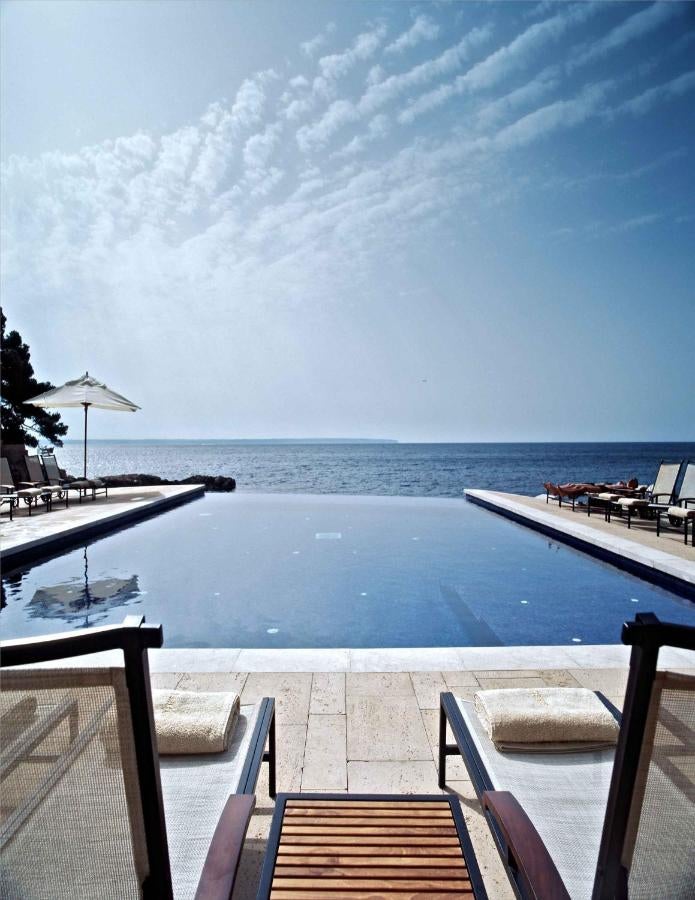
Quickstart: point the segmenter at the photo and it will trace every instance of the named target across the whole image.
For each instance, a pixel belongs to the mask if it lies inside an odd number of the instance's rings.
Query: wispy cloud
[[[526,66],[546,43],[557,40],[571,27],[586,20],[595,13],[595,7],[590,4],[572,6],[548,19],[530,26],[507,45],[498,49],[456,79],[422,95],[407,106],[398,118],[402,123],[410,123],[420,116],[437,108],[455,96],[490,88],[514,71]]]
[[[324,144],[343,126],[374,113],[406,92],[429,82],[460,67],[475,49],[490,39],[493,30],[488,26],[473,28],[454,45],[437,56],[410,69],[371,84],[357,101],[343,100],[335,101],[318,120],[301,128],[298,133],[299,146],[305,151]]]
[[[577,52],[569,64],[570,69],[582,65],[590,61],[608,54],[619,49],[627,43],[640,38],[669,21],[685,12],[687,4],[676,2],[656,2],[646,8],[639,11],[615,27],[599,40],[594,41],[587,47]]]
[[[400,54],[409,49],[424,41],[432,40],[438,37],[440,30],[439,25],[427,15],[419,15],[415,20],[411,27],[385,48],[385,54]]]
[[[329,35],[335,31],[335,25],[331,22],[324,30],[312,38],[300,44],[300,48],[303,54],[310,58],[316,55],[319,50],[326,44]]]
[[[695,89],[695,70],[690,70],[663,84],[649,88],[619,106],[615,111],[639,116],[645,114],[662,101],[675,98]]]

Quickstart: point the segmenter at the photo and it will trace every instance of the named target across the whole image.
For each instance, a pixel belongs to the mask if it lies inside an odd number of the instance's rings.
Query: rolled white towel
[[[218,753],[225,751],[239,710],[240,702],[238,694],[231,692],[194,692],[177,690],[155,689],[152,691],[158,750],[161,755],[180,755]]]
[[[493,743],[500,749],[568,750],[578,748],[587,750],[591,746],[609,746],[616,743],[620,727],[614,717],[593,691],[582,688],[559,688],[513,689],[486,690],[474,693],[474,706],[478,716]]]

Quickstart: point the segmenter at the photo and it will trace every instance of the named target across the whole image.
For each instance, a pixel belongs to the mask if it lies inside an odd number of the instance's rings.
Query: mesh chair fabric
[[[148,871],[124,669],[3,670],[0,688],[0,711],[4,745],[0,761],[0,895],[7,900],[25,898],[110,900],[141,897],[140,886]]]
[[[632,900],[651,900],[655,897],[667,897],[671,900],[691,900],[695,895],[695,676],[660,671],[655,678],[647,724],[622,861],[629,870],[629,895]]]

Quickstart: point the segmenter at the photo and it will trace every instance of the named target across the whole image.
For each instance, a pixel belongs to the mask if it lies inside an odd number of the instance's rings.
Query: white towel
[[[554,688],[512,689],[478,691],[474,696],[474,708],[487,733],[498,749],[512,750],[567,751],[578,749],[584,750],[615,745],[620,727],[614,717],[593,691],[582,688]]]
[[[154,689],[152,693],[158,749],[161,755],[173,755],[217,753],[225,751],[239,710],[240,702],[238,694],[231,692],[193,692],[176,690]]]

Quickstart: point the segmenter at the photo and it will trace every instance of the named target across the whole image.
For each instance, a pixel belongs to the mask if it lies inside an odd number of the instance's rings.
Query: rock
[[[235,490],[236,482],[234,478],[229,476],[193,475],[181,480],[165,479],[155,475],[147,474],[119,474],[121,475],[103,476],[102,479],[108,487],[129,487],[171,485],[204,484],[206,491],[217,492],[230,492]]]

